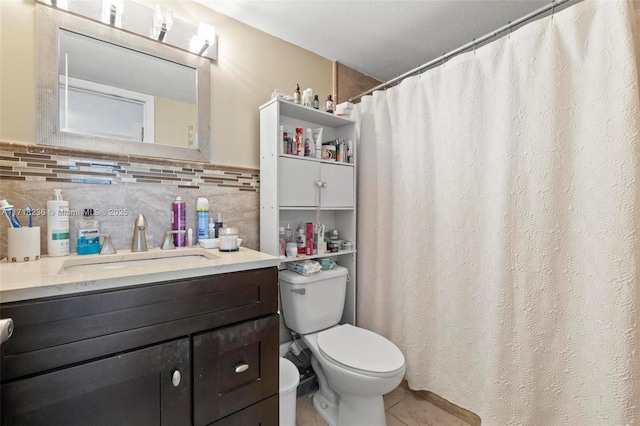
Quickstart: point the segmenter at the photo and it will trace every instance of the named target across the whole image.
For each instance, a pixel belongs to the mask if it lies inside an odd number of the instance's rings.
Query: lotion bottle
[[[70,235],[69,222],[69,202],[62,199],[61,189],[54,189],[54,200],[47,200],[47,250],[49,256],[65,256],[69,255],[69,239]]]

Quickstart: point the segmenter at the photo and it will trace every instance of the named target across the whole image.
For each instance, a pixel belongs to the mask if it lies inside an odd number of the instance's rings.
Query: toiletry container
[[[216,225],[213,217],[210,217],[209,220],[208,228],[209,232],[209,238],[212,239],[217,238],[216,233]]]
[[[219,213],[218,211],[215,224],[215,233],[214,237],[217,238],[219,238],[220,230],[223,226],[223,224],[220,211]]]
[[[294,103],[299,104],[301,104],[301,94],[299,86],[299,84],[296,84],[296,87],[294,93]]]
[[[83,218],[77,221],[76,226],[78,234],[77,239],[77,246],[76,251],[78,255],[95,254],[100,253],[101,247],[98,235],[99,231],[99,222],[94,216],[94,209],[83,209]]]
[[[182,230],[186,232],[186,204],[180,196],[177,196],[172,205],[172,230]],[[178,233],[174,235],[174,245],[177,247],[184,247],[186,238],[185,234]]]
[[[285,254],[285,243],[286,245],[285,238],[285,228],[283,227],[279,227],[279,252],[280,256],[284,256]]]
[[[202,197],[198,197],[196,205],[197,225],[197,237],[198,241],[202,239],[209,239],[209,203],[207,198]]]
[[[300,379],[300,375],[298,370],[292,362],[280,356],[279,361],[279,426],[295,426],[296,422],[296,405],[297,389]]]
[[[305,255],[306,249],[306,237],[305,230],[302,226],[298,229],[297,240],[296,240],[298,251],[298,256],[301,257]]]
[[[69,202],[62,199],[61,189],[54,189],[54,200],[47,200],[47,248],[49,256],[65,256],[69,254],[69,240],[70,236],[69,221]]]
[[[310,223],[306,223],[306,232],[305,249],[305,253],[307,256],[311,256],[314,254],[313,243],[313,238],[314,228],[313,224],[309,222]]]
[[[333,113],[334,109],[334,103],[332,97],[332,95],[328,95],[326,102],[326,112],[331,113]]]

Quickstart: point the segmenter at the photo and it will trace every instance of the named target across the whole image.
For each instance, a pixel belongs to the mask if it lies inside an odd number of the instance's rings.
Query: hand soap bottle
[[[69,255],[69,239],[70,235],[69,224],[69,202],[62,199],[61,189],[54,189],[54,200],[48,200],[46,204],[47,206],[47,250],[49,256],[65,256]]]

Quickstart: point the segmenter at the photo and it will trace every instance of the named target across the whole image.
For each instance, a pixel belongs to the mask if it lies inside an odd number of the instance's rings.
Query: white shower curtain
[[[408,383],[412,389],[429,390],[481,416],[483,425],[601,425],[640,424],[639,239],[640,108],[632,6],[626,1],[584,1],[519,29],[511,34],[388,89],[363,98],[355,113],[359,122],[358,173],[358,324],[390,338],[406,356]]]

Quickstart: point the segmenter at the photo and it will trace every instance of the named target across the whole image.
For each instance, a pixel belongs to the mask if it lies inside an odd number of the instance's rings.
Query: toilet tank
[[[347,269],[336,265],[334,268],[316,273],[309,276],[304,276],[291,271],[285,270],[279,272],[279,283],[283,317],[287,327],[300,334],[306,334],[316,332],[330,327],[339,323],[342,317],[346,293]]]

